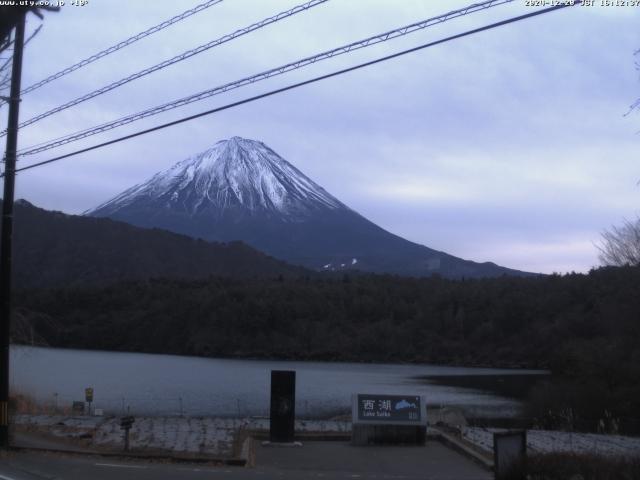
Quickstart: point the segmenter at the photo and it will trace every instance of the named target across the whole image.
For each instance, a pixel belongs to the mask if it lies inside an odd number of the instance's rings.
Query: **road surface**
[[[275,479],[290,480],[320,479],[325,480],[368,479],[427,480],[490,480],[494,476],[468,459],[436,442],[428,442],[426,447],[355,447],[339,442],[308,442],[302,447],[283,448],[258,446],[256,450],[256,466],[251,468],[136,460],[88,455],[73,455],[36,451],[14,451],[4,454],[0,459],[0,480],[179,480],[196,480],[216,478],[235,480]]]

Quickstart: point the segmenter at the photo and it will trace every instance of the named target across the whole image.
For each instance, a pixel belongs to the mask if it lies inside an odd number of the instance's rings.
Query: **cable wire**
[[[284,11],[214,40],[189,50],[153,66],[147,68],[100,88],[36,116],[21,123],[19,127],[25,127],[57,113],[113,90],[135,80],[187,59],[215,47],[289,17],[324,3],[329,0],[311,0],[296,6],[288,10]],[[6,135],[4,130],[0,135],[1,136]]]
[[[21,91],[21,95],[26,94],[70,73],[138,41],[202,11],[223,1],[224,0],[209,0],[181,13],[150,28],[95,54],[72,65],[28,87]]]
[[[308,57],[238,80],[176,100],[87,129],[55,139],[49,142],[28,147],[21,152],[19,156],[31,155],[92,136],[142,119],[180,107],[263,80],[314,64],[320,61],[383,42],[418,31],[437,24],[465,15],[515,1],[516,0],[491,0],[474,4],[466,7],[373,36]]]
[[[30,165],[16,169],[16,172],[24,171],[52,163],[90,151],[94,150],[169,127],[245,104],[291,90],[323,80],[327,79],[383,62],[450,41],[537,16],[568,7],[581,4],[581,0],[570,3],[563,3],[552,7],[511,18],[434,41],[363,63],[277,89],[196,114],[192,115],[131,134],[98,144]]]

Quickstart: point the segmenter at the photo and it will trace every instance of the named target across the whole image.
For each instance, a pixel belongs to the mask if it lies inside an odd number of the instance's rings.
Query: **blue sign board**
[[[387,423],[404,424],[426,424],[423,397],[411,395],[358,394],[354,396],[354,421],[365,423],[374,423],[383,424]]]

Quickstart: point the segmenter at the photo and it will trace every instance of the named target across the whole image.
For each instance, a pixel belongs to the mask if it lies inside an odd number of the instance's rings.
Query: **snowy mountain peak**
[[[177,163],[170,168],[153,176],[148,181],[130,188],[111,200],[88,212],[89,215],[108,215],[126,207],[138,204],[145,205],[152,203],[193,215],[205,211],[213,211],[219,216],[227,209],[236,208],[284,214],[292,221],[298,215],[321,209],[342,209],[347,207],[264,144],[264,143],[236,136],[220,141],[207,150]]]
[[[262,142],[236,137],[217,142],[205,151],[184,160],[144,182],[129,189],[86,214],[97,217],[107,217],[142,227],[163,229],[210,241],[228,242],[240,240],[275,258],[322,271],[358,270],[428,277],[436,273],[452,278],[494,276],[523,273],[488,264],[474,263],[410,242],[383,229],[347,207],[281,157]],[[239,271],[244,268],[241,262],[236,265]]]

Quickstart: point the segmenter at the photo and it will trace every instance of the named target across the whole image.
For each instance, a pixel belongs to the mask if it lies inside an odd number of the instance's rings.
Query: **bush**
[[[531,456],[528,460],[528,479],[533,480],[634,480],[640,478],[640,456],[628,458],[624,457],[607,457],[599,455],[589,454],[556,453]]]

